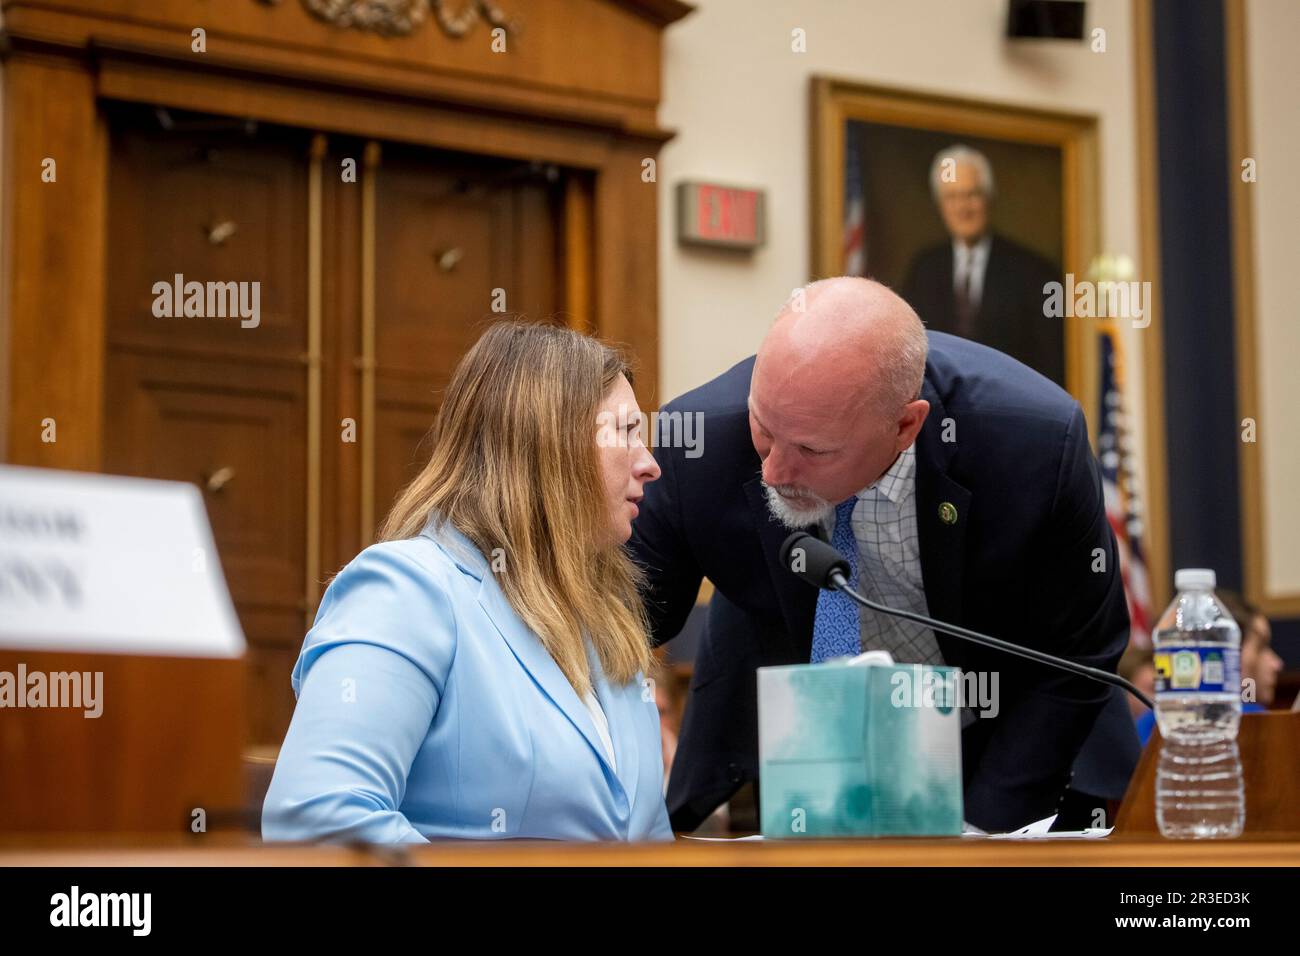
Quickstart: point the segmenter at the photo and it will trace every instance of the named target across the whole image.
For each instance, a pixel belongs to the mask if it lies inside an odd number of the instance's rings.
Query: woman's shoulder
[[[445,673],[454,656],[458,629],[458,606],[472,596],[455,562],[431,539],[420,537],[382,542],[367,547],[342,568],[326,588],[312,627],[306,636],[294,673],[295,691],[304,674],[323,653],[343,645],[368,645],[388,649],[412,660],[434,677]]]
[[[350,588],[370,584],[382,583],[391,588],[434,589],[452,593],[461,585],[457,562],[436,542],[423,534],[410,538],[378,542],[364,549],[343,567],[331,582],[330,587]]]

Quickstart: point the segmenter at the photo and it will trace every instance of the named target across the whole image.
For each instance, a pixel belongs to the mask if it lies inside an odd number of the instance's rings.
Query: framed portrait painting
[[[869,86],[815,76],[812,82],[812,270],[815,276],[866,275],[884,282],[906,298],[929,328],[968,337],[1011,355],[1063,386],[1088,409],[1096,407],[1095,331],[1085,320],[1049,307],[1050,283],[1065,283],[1067,274],[1083,277],[1099,248],[1096,122],[1094,118]]]

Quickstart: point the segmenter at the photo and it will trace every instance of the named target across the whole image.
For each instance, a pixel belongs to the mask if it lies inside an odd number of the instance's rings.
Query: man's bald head
[[[816,401],[825,402],[829,396],[850,406],[856,402],[880,414],[889,414],[919,395],[927,352],[925,330],[914,310],[899,296],[880,282],[860,277],[839,277],[815,281],[799,290],[785,303],[758,351],[754,378],[769,376],[794,398],[803,390],[816,392]]]
[[[927,351],[925,329],[911,306],[884,285],[866,278],[842,277],[811,282],[788,300],[761,345],[754,366],[749,400],[751,435],[763,464],[763,475],[773,513],[786,524],[797,528],[818,521],[835,504],[879,479],[905,449],[911,446],[928,412],[928,403],[919,399]]]

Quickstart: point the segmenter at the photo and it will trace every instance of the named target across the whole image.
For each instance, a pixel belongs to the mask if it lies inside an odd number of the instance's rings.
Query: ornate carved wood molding
[[[371,31],[387,36],[402,36],[410,34],[424,23],[431,11],[441,30],[449,37],[458,38],[466,36],[480,19],[491,28],[502,28],[512,35],[520,34],[522,26],[518,19],[509,17],[493,0],[460,0],[458,5],[447,0],[302,0],[304,6],[310,13],[336,26]],[[270,5],[278,4],[281,0],[261,0]]]

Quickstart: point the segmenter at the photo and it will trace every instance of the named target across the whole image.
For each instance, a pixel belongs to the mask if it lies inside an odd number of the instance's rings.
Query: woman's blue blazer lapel
[[[487,561],[470,540],[448,523],[437,531],[427,525],[423,533],[435,541],[463,572],[479,582],[477,601],[525,670],[548,697],[581,733],[602,764],[615,792],[630,810],[631,801],[618,773],[610,765],[590,714],[547,650],[516,613],[488,567]],[[636,762],[630,755],[636,751],[635,742],[623,740],[624,732],[631,732],[635,724],[628,721],[626,694],[614,692],[607,684],[597,665],[593,672],[593,681],[598,684],[597,696],[606,711],[616,754],[628,780],[635,781]]]

